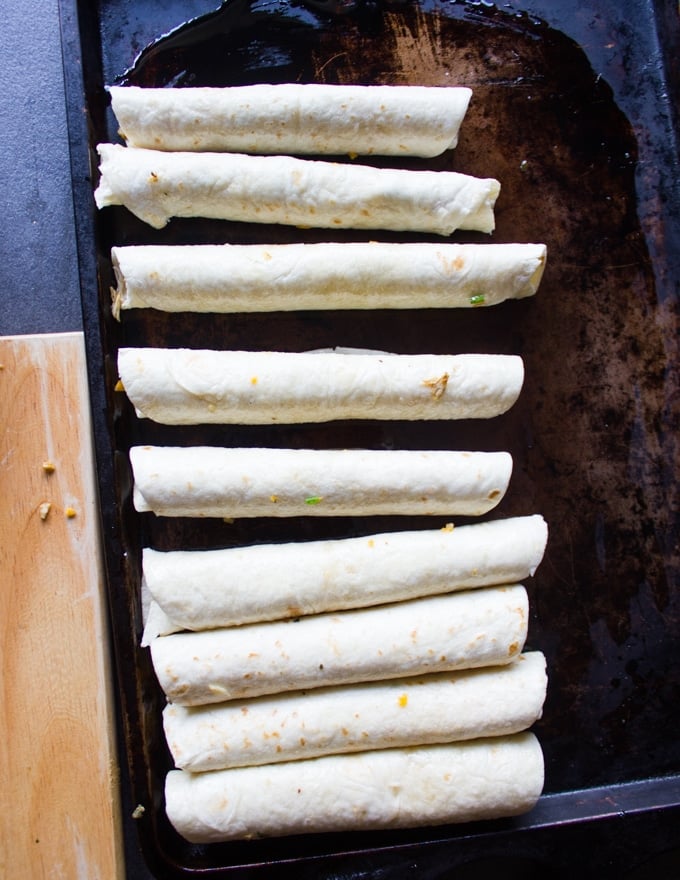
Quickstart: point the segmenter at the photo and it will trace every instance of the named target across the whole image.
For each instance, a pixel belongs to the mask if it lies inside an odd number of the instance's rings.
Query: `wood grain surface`
[[[0,480],[2,503],[0,510],[0,645],[2,669],[0,703],[0,876],[10,878],[65,878],[69,880],[123,878],[123,867],[108,646],[83,340],[82,333],[0,338]]]

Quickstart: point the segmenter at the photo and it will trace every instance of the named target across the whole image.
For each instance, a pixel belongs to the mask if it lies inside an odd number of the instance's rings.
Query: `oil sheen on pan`
[[[547,557],[530,585],[530,646],[547,654],[551,685],[543,719],[535,728],[546,756],[546,791],[561,791],[664,773],[675,767],[674,745],[658,736],[658,724],[680,723],[680,681],[666,632],[677,628],[678,610],[670,588],[677,571],[677,490],[673,478],[677,442],[670,428],[678,377],[665,368],[677,355],[677,325],[671,312],[659,308],[655,277],[639,219],[636,191],[637,143],[629,122],[615,104],[609,86],[593,72],[583,51],[564,35],[527,16],[479,4],[344,4],[346,15],[328,15],[326,3],[282,7],[278,4],[236,2],[177,30],[147,48],[119,81],[143,86],[224,85],[256,82],[405,83],[470,86],[474,93],[456,150],[428,163],[429,167],[497,177],[502,183],[493,242],[546,241],[549,263],[538,295],[530,300],[462,313],[422,312],[203,316],[131,315],[126,321],[126,344],[231,348],[304,350],[339,345],[413,353],[471,351],[521,354],[527,377],[521,399],[488,433],[474,423],[421,426],[402,423],[264,428],[201,429],[201,443],[283,445],[509,449],[515,461],[513,483],[497,515],[514,516],[540,511],[552,527]],[[326,523],[221,522],[147,522],[144,539],[159,548],[221,546],[265,540],[318,538],[352,534],[358,524],[344,519]],[[152,240],[169,243],[321,240],[324,233],[185,220],[172,222]],[[148,241],[149,232],[121,210],[112,221],[116,243]],[[161,442],[169,436],[161,427],[146,426],[143,442]],[[132,418],[121,417],[125,441],[139,441]],[[486,242],[486,236],[467,234],[455,240]],[[181,428],[183,442],[192,443],[197,434]],[[645,650],[656,651],[656,665],[645,662]],[[401,527],[382,518],[378,528]],[[404,236],[380,234],[386,240],[404,240]]]

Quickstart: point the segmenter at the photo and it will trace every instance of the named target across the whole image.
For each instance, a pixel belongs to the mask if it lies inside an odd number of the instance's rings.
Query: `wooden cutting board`
[[[120,878],[124,877],[109,655],[84,348],[82,333],[0,338],[0,628],[1,695],[0,709],[0,876],[10,878],[47,878],[73,880]]]

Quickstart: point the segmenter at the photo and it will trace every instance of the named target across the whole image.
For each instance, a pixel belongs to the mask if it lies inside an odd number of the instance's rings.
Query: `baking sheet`
[[[443,845],[450,863],[468,838],[584,819],[581,803],[595,804],[603,791],[635,784],[637,812],[645,808],[645,779],[663,787],[663,807],[677,802],[680,747],[671,732],[680,720],[678,577],[678,176],[674,122],[659,95],[676,87],[656,26],[663,24],[669,47],[678,36],[651,6],[630,2],[623,11],[552,2],[497,7],[484,3],[227,3],[219,12],[174,33],[134,61],[145,45],[215,6],[207,2],[154,4],[109,0],[98,5],[62,3],[67,78],[76,57],[82,57],[83,83],[71,82],[71,102],[86,109],[87,132],[72,124],[74,177],[84,308],[99,459],[99,474],[126,757],[129,761],[132,801],[146,806],[137,828],[149,864],[183,876],[253,863],[268,871],[283,860],[300,859],[298,869],[356,851],[357,866],[371,863],[367,853],[399,851],[403,859]],[[546,797],[533,816],[471,829],[426,829],[408,833],[321,836],[207,847],[187,846],[170,828],[162,810],[162,780],[170,763],[160,729],[161,697],[146,652],[139,649],[139,548],[228,546],[256,541],[358,534],[383,528],[426,527],[426,520],[216,522],[162,521],[132,512],[126,450],[137,442],[267,445],[509,449],[515,460],[514,480],[495,516],[542,512],[551,526],[551,538],[544,562],[529,587],[532,613],[528,643],[548,656],[550,687],[543,719],[535,728],[546,754]],[[118,325],[109,314],[111,244],[323,240],[329,233],[194,220],[172,221],[164,231],[152,231],[120,208],[94,214],[95,143],[117,137],[103,87],[127,73],[127,82],[149,85],[230,84],[264,81],[380,82],[469,85],[475,91],[456,151],[431,162],[411,161],[410,166],[458,170],[502,180],[494,241],[546,241],[549,263],[537,298],[483,310],[410,312],[211,316],[128,313]],[[518,405],[491,424],[338,423],[332,426],[172,428],[139,423],[115,385],[116,348],[136,344],[295,350],[338,345],[416,353],[479,351],[522,354],[528,376]],[[335,235],[339,239],[408,240],[406,235],[375,233]],[[563,30],[567,19],[584,40],[579,44]],[[455,234],[454,241],[485,241],[486,236]]]

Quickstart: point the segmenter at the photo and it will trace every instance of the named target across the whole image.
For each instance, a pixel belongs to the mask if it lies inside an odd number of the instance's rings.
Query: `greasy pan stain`
[[[456,150],[428,163],[418,160],[402,164],[498,177],[502,184],[494,236],[456,235],[458,241],[544,241],[548,246],[548,266],[538,295],[531,300],[463,312],[314,313],[218,316],[129,313],[113,331],[120,344],[294,350],[339,345],[407,352],[481,351],[522,354],[526,370],[525,388],[514,409],[492,422],[448,424],[358,424],[170,429],[136,422],[125,405],[116,420],[121,448],[135,442],[509,449],[515,462],[510,489],[495,516],[543,513],[552,530],[546,557],[529,587],[532,613],[528,644],[547,653],[550,683],[544,717],[537,727],[547,761],[547,790],[560,791],[669,771],[678,757],[659,737],[659,724],[675,729],[680,721],[680,674],[665,634],[677,625],[677,602],[669,590],[677,571],[677,506],[672,502],[675,440],[666,422],[677,391],[664,347],[673,331],[658,308],[653,273],[638,218],[635,183],[637,150],[630,124],[614,103],[609,85],[595,75],[581,49],[562,34],[526,17],[491,8],[450,4],[363,6],[335,19],[310,9],[236,3],[157,42],[143,53],[123,81],[147,86],[243,84],[264,81],[457,84],[473,87],[473,97]],[[338,521],[176,522],[145,517],[143,539],[158,547],[197,547],[354,534],[373,529],[425,527],[423,520]],[[174,221],[157,233],[116,208],[110,230],[113,242],[277,242],[327,239],[330,233],[192,220]],[[413,240],[414,236],[371,233],[370,238]],[[335,233],[337,240],[366,239],[361,234]]]

